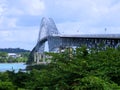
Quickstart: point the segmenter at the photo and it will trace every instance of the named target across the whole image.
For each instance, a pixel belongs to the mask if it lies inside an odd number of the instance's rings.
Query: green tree
[[[33,71],[30,73],[33,78],[34,83],[30,82],[29,84],[28,82],[29,88],[30,90],[34,90],[38,89],[45,90],[120,90],[120,86],[117,86],[120,84],[119,80],[120,66],[119,67],[120,63],[119,57],[120,59],[120,53],[118,49],[111,48],[107,48],[103,50],[89,49],[89,50],[85,47],[81,47],[83,48],[77,48],[73,53],[72,58],[70,58],[69,54],[66,50],[64,53],[50,53],[48,54],[52,56],[51,61],[51,63],[46,66],[47,67],[41,70]],[[30,85],[33,85],[31,88]]]
[[[0,52],[0,61],[1,63],[6,62],[7,62],[7,60],[8,54],[5,52]]]
[[[13,71],[11,72],[9,71],[5,73],[0,73],[0,78],[1,80],[0,85],[0,89],[2,90],[1,88],[2,85],[6,88],[7,86],[13,88],[11,87],[21,88],[27,90],[120,90],[120,49],[118,48],[109,48],[96,50],[95,48],[89,49],[88,49],[84,46],[85,47],[80,47],[75,50],[69,50],[69,48],[64,51],[66,52],[58,53],[45,53],[51,56],[51,58],[49,58],[51,61],[52,62],[45,65],[40,65],[32,66],[32,68],[35,67],[37,67],[28,72],[20,72],[16,73]],[[5,90],[7,90],[6,89],[2,89]]]
[[[16,87],[11,83],[13,82],[1,82],[0,80],[0,90],[16,90]]]

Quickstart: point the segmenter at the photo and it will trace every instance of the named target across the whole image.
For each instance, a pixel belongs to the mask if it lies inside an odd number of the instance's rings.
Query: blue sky
[[[40,24],[42,17],[49,17],[53,18],[56,24],[59,31],[64,34],[102,34],[107,34],[105,33],[111,34],[120,34],[120,0],[0,0],[0,48],[20,48],[27,49],[31,50],[35,45],[37,41],[40,27]],[[107,28],[106,32],[105,32],[105,28]]]

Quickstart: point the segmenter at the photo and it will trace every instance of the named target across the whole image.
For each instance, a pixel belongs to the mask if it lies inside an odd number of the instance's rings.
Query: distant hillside
[[[15,53],[28,52],[30,52],[30,50],[28,50],[17,48],[0,48],[0,52],[1,52],[14,53]]]

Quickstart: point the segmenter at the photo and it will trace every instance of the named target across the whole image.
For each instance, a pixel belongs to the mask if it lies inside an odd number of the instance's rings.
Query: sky
[[[41,19],[44,17],[48,17],[53,18],[60,33],[63,34],[120,34],[120,0],[0,0],[0,48],[21,48],[23,49],[32,50],[35,45],[36,45],[40,28]]]

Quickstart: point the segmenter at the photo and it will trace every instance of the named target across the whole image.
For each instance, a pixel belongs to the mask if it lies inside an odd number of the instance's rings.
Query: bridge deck
[[[53,35],[54,38],[54,36],[56,37],[60,37],[63,38],[61,37],[66,38],[101,38],[114,39],[120,39],[120,34],[85,34],[77,35],[79,34],[75,35]]]

